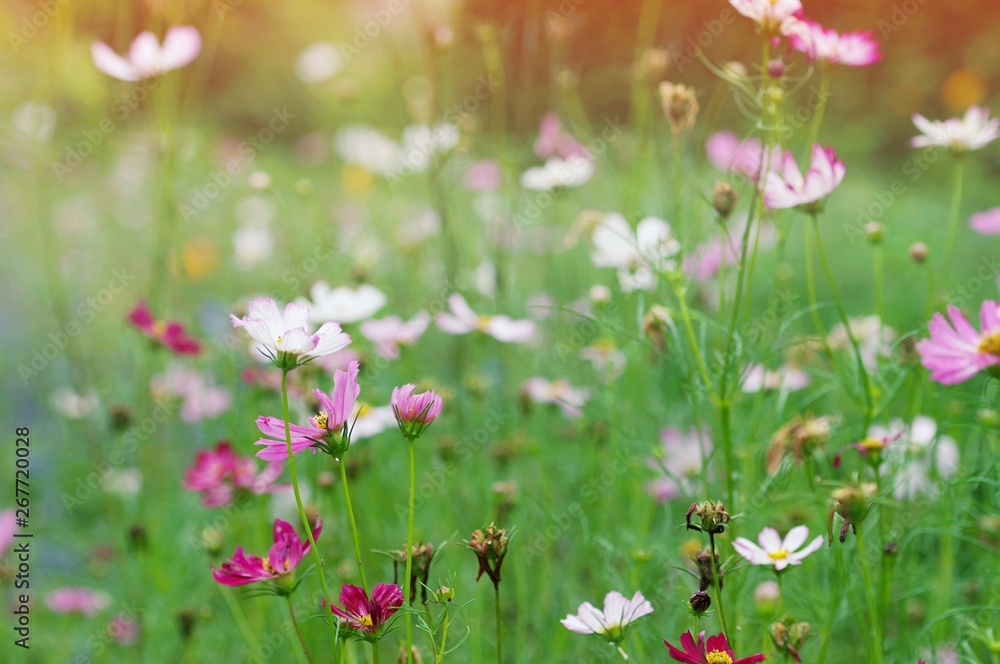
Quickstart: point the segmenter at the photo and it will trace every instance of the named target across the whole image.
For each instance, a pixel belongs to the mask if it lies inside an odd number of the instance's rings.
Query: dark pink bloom
[[[188,336],[182,324],[178,322],[155,320],[144,301],[140,301],[128,315],[129,323],[155,342],[171,350],[178,355],[198,355],[201,350],[200,344],[193,338]]]
[[[500,186],[503,179],[503,174],[501,166],[497,161],[491,160],[485,160],[474,163],[466,172],[463,181],[465,188],[472,191],[487,192],[495,192]]]
[[[231,505],[235,490],[244,490],[257,494],[270,493],[285,487],[274,484],[284,468],[280,461],[270,462],[261,473],[257,474],[257,465],[253,457],[240,457],[233,451],[229,442],[221,440],[214,449],[201,451],[196,454],[194,465],[187,470],[182,486],[185,489],[204,493],[202,504],[207,507]]]
[[[380,583],[373,588],[371,600],[363,588],[348,584],[344,585],[339,596],[339,601],[343,608],[329,604],[331,612],[348,623],[349,627],[370,635],[377,635],[383,626],[397,611],[403,605],[403,594],[399,585]]]
[[[787,30],[793,48],[805,54],[809,59],[831,64],[840,64],[848,66],[861,67],[873,64],[881,59],[878,42],[874,40],[871,32],[855,32],[839,34],[836,30],[825,28],[814,21],[807,19],[792,22]]]
[[[949,322],[941,313],[936,313],[929,324],[930,339],[921,340],[916,346],[923,364],[931,373],[931,379],[944,384],[956,384],[966,381],[984,369],[995,371],[994,367],[1000,364],[1000,305],[993,301],[983,301],[980,312],[981,333],[977,331],[957,308],[949,305],[948,310]]]
[[[535,153],[541,159],[548,159],[554,157],[565,160],[572,158],[582,158],[589,161],[591,157],[587,149],[574,138],[570,133],[565,131],[557,114],[549,113],[542,118],[539,128],[540,132],[534,146]]]
[[[360,390],[358,383],[359,365],[357,361],[351,361],[346,371],[335,370],[333,395],[328,395],[320,390],[314,390],[313,394],[319,400],[321,409],[319,413],[310,419],[310,426],[289,424],[293,455],[316,444],[318,449],[335,450],[348,442],[349,425]],[[262,416],[257,419],[258,429],[269,438],[261,438],[254,444],[265,446],[255,456],[267,460],[280,460],[288,457],[284,420]]]
[[[286,522],[276,518],[274,525],[273,536],[274,542],[266,559],[246,554],[242,547],[238,546],[233,556],[223,563],[221,567],[212,569],[213,578],[222,585],[237,586],[263,581],[278,581],[293,573],[311,547],[308,538],[304,540],[300,539],[294,528]],[[317,518],[315,526],[312,532],[314,540],[319,538],[322,528],[322,521]]]
[[[434,392],[430,391],[414,395],[415,384],[408,384],[401,387],[394,388],[390,402],[392,409],[400,428],[407,437],[413,439],[419,437],[426,428],[442,412],[443,404],[441,397]]]
[[[53,612],[62,614],[67,613],[81,613],[88,616],[95,615],[110,604],[110,597],[103,592],[81,587],[64,587],[51,592],[44,601]]]
[[[669,650],[670,657],[676,661],[685,664],[716,664],[724,662],[728,664],[754,664],[764,661],[765,657],[763,654],[755,654],[748,657],[737,659],[731,649],[725,636],[721,634],[709,637],[706,644],[703,632],[699,633],[697,643],[690,632],[686,632],[680,636],[682,650],[675,647],[665,640],[663,641]]]
[[[969,220],[969,224],[973,231],[985,235],[995,235],[1000,234],[1000,206],[989,210],[972,215]]]

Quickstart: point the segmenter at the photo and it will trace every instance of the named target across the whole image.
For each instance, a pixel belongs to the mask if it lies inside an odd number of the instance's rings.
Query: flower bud
[[[909,250],[909,257],[916,263],[921,264],[926,260],[928,253],[928,247],[922,242],[916,242],[911,244]]]
[[[666,350],[667,344],[667,336],[672,319],[672,317],[669,309],[660,305],[653,305],[643,319],[643,330],[646,337],[650,343],[658,352],[662,353]]]
[[[735,189],[729,182],[723,181],[719,181],[714,185],[713,192],[713,206],[720,218],[724,220],[728,218],[733,210],[738,200],[738,195]]]
[[[709,594],[703,591],[699,591],[690,596],[689,604],[692,611],[698,614],[703,614],[710,608],[712,600]]]
[[[867,240],[872,246],[876,246],[882,243],[885,235],[885,228],[883,224],[873,221],[866,224],[864,228]]]
[[[725,510],[725,505],[720,501],[709,500],[691,504],[685,515],[687,529],[714,534],[719,534],[725,531],[725,524],[729,522],[731,517]],[[699,523],[692,523],[692,516],[697,517]]]
[[[699,109],[699,105],[693,89],[682,84],[675,84],[664,81],[659,85],[659,91],[662,108],[667,119],[670,124],[675,136],[682,132],[690,130],[694,125]]]
[[[773,59],[768,62],[766,69],[767,74],[770,78],[779,79],[785,75],[786,70],[785,63],[779,59]]]

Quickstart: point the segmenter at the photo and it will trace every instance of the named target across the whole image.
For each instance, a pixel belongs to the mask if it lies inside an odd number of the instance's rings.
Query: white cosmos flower
[[[330,79],[342,70],[346,64],[344,56],[335,44],[331,42],[320,42],[308,46],[299,56],[295,65],[295,74],[304,82],[310,84],[321,83]]]
[[[676,267],[672,257],[680,251],[680,244],[673,235],[670,225],[661,219],[650,217],[642,219],[633,232],[625,218],[616,212],[605,216],[594,229],[592,236],[593,250],[590,257],[596,267],[618,268],[621,288],[626,291],[652,289],[655,285],[658,272],[669,270]]]
[[[358,165],[377,175],[393,175],[398,171],[401,161],[402,149],[398,143],[375,128],[365,125],[351,125],[338,131],[334,140],[334,148],[343,160]]]
[[[763,529],[759,535],[758,540],[760,546],[742,537],[736,539],[733,544],[738,553],[752,564],[757,565],[773,565],[778,572],[790,565],[799,565],[805,557],[822,546],[823,536],[819,535],[804,548],[798,550],[806,541],[809,535],[807,526],[802,525],[792,528],[783,540],[777,530],[769,527]]]
[[[912,121],[922,134],[911,139],[911,146],[916,147],[930,147],[935,146],[948,148],[954,152],[960,153],[979,149],[996,140],[1000,134],[1000,118],[989,118],[989,109],[972,105],[961,119],[953,118],[943,121],[932,121],[919,114],[913,114]]]
[[[56,123],[56,115],[54,110],[46,104],[37,102],[25,102],[15,109],[10,122],[20,137],[29,142],[44,143],[51,137]]]
[[[347,286],[332,288],[324,281],[318,281],[310,288],[310,300],[300,299],[295,302],[311,309],[309,321],[315,323],[330,321],[343,324],[357,322],[369,319],[386,304],[387,299],[384,293],[371,284],[362,284],[355,289]]]
[[[274,244],[274,239],[267,222],[243,224],[234,231],[232,239],[235,263],[240,270],[249,270],[272,255]]]
[[[588,602],[581,604],[576,615],[568,615],[560,621],[570,631],[581,634],[594,634],[602,637],[616,645],[624,641],[628,625],[636,620],[655,611],[650,603],[638,590],[630,600],[616,590],[607,594],[604,600],[603,612]],[[628,659],[627,655],[619,648],[623,658]]]
[[[199,31],[192,26],[174,26],[167,31],[161,44],[153,33],[147,31],[139,34],[132,42],[127,56],[121,56],[116,53],[105,43],[98,41],[92,42],[91,53],[95,67],[102,72],[117,79],[125,81],[136,81],[157,76],[166,72],[183,67],[193,61],[200,51],[202,43]]]
[[[594,166],[591,160],[584,157],[576,156],[565,159],[554,157],[547,160],[544,165],[530,168],[521,175],[520,184],[527,189],[542,191],[548,191],[563,187],[577,187],[583,185],[591,179],[594,173]]]
[[[433,155],[447,152],[455,148],[459,142],[460,134],[459,130],[456,126],[449,123],[442,122],[433,126],[421,125],[413,125],[406,128],[403,133],[399,168],[403,170],[422,171],[427,168]]]
[[[314,333],[308,332],[307,327],[310,316],[310,308],[294,303],[288,303],[282,313],[272,298],[254,298],[249,305],[249,313],[242,319],[230,314],[233,326],[245,328],[249,335],[267,351],[273,353],[287,354],[298,358],[309,359],[331,354],[344,348],[350,344],[350,338],[336,322],[326,322]]]

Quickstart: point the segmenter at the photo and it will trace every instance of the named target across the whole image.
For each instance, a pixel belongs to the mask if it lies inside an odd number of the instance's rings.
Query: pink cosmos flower
[[[750,393],[773,390],[794,391],[807,387],[811,381],[809,374],[802,370],[790,365],[784,365],[775,370],[768,369],[761,364],[753,364],[748,367],[743,375],[741,386],[743,392]]]
[[[199,32],[192,26],[174,26],[168,30],[161,45],[154,34],[147,31],[140,33],[132,42],[128,55],[123,57],[114,52],[106,43],[96,41],[91,44],[91,53],[95,67],[102,72],[117,79],[125,81],[136,81],[157,76],[172,70],[182,68],[194,60],[200,52],[202,42]]]
[[[460,294],[452,293],[448,300],[450,311],[439,313],[435,319],[437,326],[447,334],[462,335],[475,331],[479,331],[490,336],[503,343],[522,343],[530,341],[534,338],[537,326],[532,320],[515,320],[503,315],[493,316],[476,314]]]
[[[532,403],[558,405],[567,418],[578,418],[584,413],[580,410],[590,396],[590,391],[586,388],[575,388],[565,379],[549,380],[543,377],[536,376],[526,380],[521,389],[522,394]]]
[[[805,557],[822,546],[823,536],[819,535],[801,550],[797,550],[805,543],[808,536],[808,528],[803,525],[792,528],[783,540],[776,529],[767,527],[762,530],[758,538],[759,546],[744,538],[740,537],[735,540],[733,545],[737,552],[752,564],[757,565],[773,565],[777,571],[781,571],[790,565],[799,565]]]
[[[135,617],[125,612],[121,612],[115,616],[112,620],[106,627],[106,632],[118,645],[125,646],[131,646],[138,642],[140,631],[140,627],[138,622]]]
[[[411,319],[405,322],[397,316],[390,316],[380,319],[368,320],[361,324],[360,329],[362,335],[376,345],[377,353],[381,356],[388,359],[395,359],[399,357],[400,347],[413,345],[425,333],[430,321],[429,313],[421,311]]]
[[[702,459],[708,457],[712,451],[712,442],[706,433],[700,433],[696,427],[691,427],[686,433],[675,427],[666,427],[660,430],[660,440],[661,446],[656,455],[647,458],[647,465],[657,473],[657,477],[646,484],[647,491],[659,502],[663,503],[683,495],[693,494],[697,479],[702,475]]]
[[[258,495],[286,488],[275,484],[283,469],[283,464],[277,461],[269,463],[262,472],[258,474],[256,463],[252,457],[241,457],[234,452],[229,442],[221,440],[214,449],[199,451],[196,455],[194,465],[186,471],[182,486],[186,490],[204,493],[202,504],[207,507],[224,506],[231,504],[236,490],[245,490]]]
[[[15,539],[16,525],[16,513],[14,509],[7,509],[0,513],[0,557],[1,559]]]
[[[793,48],[803,53],[811,60],[817,60],[823,63],[860,67],[871,65],[880,60],[879,44],[874,39],[871,32],[855,32],[840,34],[836,30],[825,28],[813,20],[805,19],[791,24],[787,29]]]
[[[210,375],[186,368],[177,364],[170,364],[164,373],[153,378],[151,382],[151,389],[155,394],[180,397],[182,401],[180,416],[184,422],[196,422],[206,419],[214,419],[229,409],[232,401],[231,394],[226,388],[215,385]]]
[[[802,11],[802,6],[800,0],[730,0],[730,4],[741,14],[753,20],[764,34],[771,35],[784,34]]]
[[[981,332],[977,332],[965,317],[956,307],[949,305],[947,310],[950,322],[940,313],[936,313],[929,324],[930,338],[919,341],[916,347],[923,364],[931,373],[931,379],[944,384],[956,384],[966,381],[984,369],[992,371],[1000,362],[1000,305],[993,301],[983,301],[980,310]]]
[[[228,586],[237,586],[264,581],[283,581],[291,575],[311,548],[309,538],[301,539],[290,524],[280,519],[275,519],[273,533],[274,542],[266,559],[246,554],[241,546],[236,547],[234,555],[228,560],[222,563],[221,567],[212,569],[213,578],[220,584]],[[321,519],[317,518],[312,532],[314,540],[318,539],[322,529]]]
[[[625,641],[629,624],[642,617],[651,613],[655,610],[639,590],[630,599],[615,590],[605,596],[603,612],[588,602],[581,604],[576,615],[570,614],[560,621],[568,630],[581,634],[592,634],[602,637],[615,646]],[[625,659],[629,658],[619,646],[619,651]]]
[[[443,399],[433,391],[416,394],[412,394],[416,386],[412,384],[407,384],[401,387],[394,388],[390,400],[390,404],[400,429],[407,438],[414,439],[420,436],[423,432],[440,414],[443,408]]]
[[[571,133],[565,131],[557,114],[549,113],[543,117],[540,123],[540,134],[534,146],[535,153],[541,159],[547,159],[555,157],[565,160],[575,157],[591,160],[591,156],[588,150],[573,137]]]
[[[686,664],[756,664],[765,660],[765,654],[756,654],[737,660],[724,634],[709,636],[706,644],[704,632],[699,633],[697,643],[690,632],[686,632],[680,636],[680,643],[683,650],[676,648],[664,639],[664,644],[668,647],[670,656],[673,660]]]
[[[310,315],[310,308],[294,303],[288,303],[282,313],[272,298],[256,298],[250,302],[248,315],[241,319],[230,313],[233,327],[244,327],[251,337],[263,346],[263,352],[271,354],[273,361],[287,367],[289,356],[295,363],[301,358],[305,360],[334,353],[350,345],[350,338],[337,323],[326,322],[314,333],[310,334],[306,328]]]
[[[110,605],[110,597],[104,592],[81,587],[64,587],[51,592],[45,599],[45,603],[53,612],[61,614],[70,613],[81,613],[87,616],[93,616]]]
[[[292,441],[292,453],[296,454],[307,448],[320,449],[336,455],[349,444],[349,425],[360,390],[358,383],[359,362],[351,361],[346,371],[335,370],[333,390],[331,396],[317,389],[312,392],[320,403],[321,409],[317,415],[309,419],[310,427],[289,423],[289,430]],[[265,447],[256,453],[257,458],[268,460],[280,460],[289,457],[285,435],[285,421],[277,418],[262,416],[257,419],[257,427],[267,438],[261,438],[253,444]]]
[[[700,281],[706,281],[715,277],[723,266],[732,266],[737,263],[738,251],[735,241],[725,234],[718,234],[703,244],[696,247],[685,256],[683,263],[684,272],[689,278]]]
[[[381,629],[403,604],[403,590],[396,584],[379,583],[374,586],[370,600],[364,588],[348,584],[343,586],[339,596],[339,601],[343,608],[329,604],[330,611],[347,623],[349,627],[372,637],[377,637]]]
[[[726,129],[715,133],[707,139],[705,146],[708,158],[714,167],[723,172],[734,171],[742,174],[752,181],[757,181],[759,171],[763,167],[770,171],[774,171],[778,169],[782,154],[780,147],[772,146],[770,155],[764,155],[761,140],[754,138],[749,138],[742,140],[734,133]]]
[[[794,155],[789,151],[785,153],[782,160],[780,174],[776,172],[768,173],[764,185],[764,201],[767,208],[778,209],[806,206],[817,203],[834,191],[843,180],[846,170],[844,164],[837,157],[834,149],[814,144],[811,163],[808,172],[803,176],[796,162]]]
[[[1000,206],[989,210],[972,215],[969,220],[969,224],[973,231],[983,235],[995,235],[1000,234]]]
[[[494,160],[485,160],[474,163],[466,172],[463,181],[465,188],[471,191],[482,192],[495,192],[500,186],[503,179],[503,173],[500,164]]]
[[[913,114],[912,121],[922,134],[911,139],[911,146],[916,147],[946,147],[956,154],[980,149],[1000,137],[1000,118],[989,118],[989,109],[973,105],[969,108],[961,119],[953,118],[943,121],[931,121],[919,114]]]
[[[144,301],[140,301],[128,315],[128,321],[146,336],[155,342],[168,348],[179,355],[198,355],[201,350],[200,344],[193,338],[187,335],[183,325],[178,322],[170,322],[155,320]]]

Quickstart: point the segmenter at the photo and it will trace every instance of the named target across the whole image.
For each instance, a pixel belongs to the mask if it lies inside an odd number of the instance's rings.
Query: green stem
[[[874,664],[883,664],[883,650],[880,623],[878,616],[873,582],[867,561],[863,535],[863,523],[854,523],[859,559],[861,565],[865,589],[865,595],[869,613],[869,626]]]
[[[379,664],[380,660],[380,655],[378,647],[378,641],[371,641],[372,651],[372,660],[373,664]]]
[[[500,598],[499,583],[494,583],[495,593],[495,615],[496,629],[497,651],[497,664],[502,664],[502,641],[501,626],[502,622],[501,617],[501,605]]]
[[[241,605],[236,600],[230,588],[226,586],[218,585],[219,588],[234,618],[241,633],[246,641],[251,653],[256,653],[258,647],[258,643],[253,631],[250,627],[245,614],[242,609]]]
[[[286,595],[289,612],[294,629],[306,658],[310,664],[313,664],[313,660],[309,652],[299,627],[295,614],[290,595]]]
[[[874,271],[874,303],[875,309],[880,321],[880,330],[885,321],[884,294],[884,277],[883,252],[881,246],[876,246],[873,253]]]
[[[408,437],[409,451],[410,479],[409,504],[406,552],[406,562],[404,582],[404,601],[409,603],[411,594],[412,559],[415,502],[415,484],[416,480],[415,463],[414,438]],[[412,662],[412,613],[406,612],[406,657],[408,662]]]
[[[942,283],[946,283],[950,272],[959,222],[964,170],[962,157],[958,156],[955,160],[953,174],[952,195],[949,219],[949,228],[943,267],[940,279]]]
[[[723,634],[731,644],[733,644],[732,637],[727,626],[723,604],[718,563],[716,556],[716,548],[714,534],[709,532],[711,553],[711,560],[713,568],[713,589],[715,593],[715,598],[718,608],[717,612]]]
[[[673,134],[672,146],[673,166],[673,175],[672,179],[674,204],[673,206],[675,222],[678,226],[680,230],[680,237],[685,241],[690,241],[691,237],[685,232],[686,226],[684,222],[682,202],[683,182],[683,170],[681,154],[681,132],[675,131]]]
[[[313,555],[324,596],[324,601],[329,602],[332,598],[327,586],[323,560],[320,556],[301,498],[297,475],[290,431],[287,381],[288,369],[282,369],[282,397],[283,415],[290,476],[292,481],[293,491],[301,521]],[[336,620],[329,620],[332,640],[332,652],[336,650],[338,635],[338,624]]]
[[[443,660],[447,651],[446,643],[450,622],[448,612],[448,608],[446,605],[443,624],[442,637],[440,651],[435,658],[435,664],[440,664]]]
[[[822,68],[819,98],[817,107],[814,111],[810,125],[810,128],[805,148],[806,153],[804,161],[808,161],[811,154],[814,143],[818,140],[819,129],[824,115],[829,93],[829,81],[830,77],[828,68],[824,66]]]
[[[872,392],[870,386],[868,373],[862,358],[859,344],[850,326],[850,322],[838,287],[823,248],[821,235],[818,225],[818,217],[814,214],[811,219],[815,234],[816,246],[821,265],[828,280],[833,294],[837,310],[842,322],[845,327],[845,331],[853,348],[858,367],[858,371],[865,398],[865,412],[863,430],[866,432],[874,417],[874,408]]]
[[[813,260],[813,251],[812,226],[808,224],[804,228],[805,242],[805,260],[806,282],[813,323],[817,333],[825,348],[825,352],[830,356],[830,351],[827,345],[825,329],[819,314],[817,297],[816,293]]]
[[[366,593],[368,592],[368,587],[361,554],[360,541],[348,485],[348,481],[345,462],[342,458],[339,462],[341,474],[341,480],[344,488],[345,502],[347,508],[354,546],[356,558],[362,585]]]

